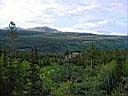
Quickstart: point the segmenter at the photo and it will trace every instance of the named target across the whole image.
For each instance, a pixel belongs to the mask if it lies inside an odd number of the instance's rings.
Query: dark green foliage
[[[78,33],[62,32],[58,33],[42,32],[27,31],[19,30],[18,32],[17,30],[18,39],[17,37],[15,41],[16,41],[14,46],[18,49],[22,50],[26,50],[31,49],[31,46],[36,43],[39,51],[45,53],[64,53],[66,50],[70,52],[73,51],[83,51],[89,46],[93,43],[95,43],[97,47],[98,48],[103,50],[107,50],[124,49],[128,49],[127,43],[128,39],[127,36],[110,36],[98,35],[86,33]],[[7,30],[0,30],[0,35],[1,43],[2,47],[5,47],[5,44],[8,45],[7,40]]]
[[[16,53],[12,55],[11,59],[9,59],[7,50],[1,50],[0,61],[0,96],[123,96],[128,95],[127,89],[128,89],[127,85],[128,83],[128,52],[127,50],[123,50],[107,51],[100,50],[93,44],[86,50],[82,52],[68,52],[68,51],[64,54],[39,54],[36,47],[33,47],[31,51],[27,52],[16,52]]]

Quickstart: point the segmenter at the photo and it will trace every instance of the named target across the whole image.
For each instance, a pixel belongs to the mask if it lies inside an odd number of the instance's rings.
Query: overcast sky
[[[59,30],[65,31],[82,32],[86,32],[97,33],[101,34],[126,35],[127,33],[127,29],[128,25],[127,23],[128,13],[127,15],[128,7],[128,0],[0,0],[0,28],[2,28],[8,26],[8,25],[11,20],[15,22],[19,27],[27,28],[39,26],[47,26],[58,29]]]

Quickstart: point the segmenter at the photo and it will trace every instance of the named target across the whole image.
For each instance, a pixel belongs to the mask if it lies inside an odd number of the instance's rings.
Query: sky
[[[26,28],[47,26],[53,28],[55,28],[61,31],[78,32],[93,33],[97,34],[116,35],[127,35],[128,28],[127,30],[128,25],[127,21],[128,17],[128,12],[127,14],[128,8],[128,0],[0,0],[0,28],[7,27],[10,21],[14,21],[18,27]]]

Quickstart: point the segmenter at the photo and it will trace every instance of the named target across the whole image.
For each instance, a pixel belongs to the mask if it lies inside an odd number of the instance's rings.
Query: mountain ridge
[[[97,34],[93,33],[89,32],[91,33],[85,32],[80,32],[74,31],[76,32],[66,31],[61,31],[57,29],[46,26],[40,27],[36,26],[38,27],[26,28],[17,27],[17,31],[18,30],[22,31],[20,30],[24,31],[28,31],[26,32],[30,31],[41,32],[56,33],[61,33],[61,32],[65,33],[63,32],[68,33],[75,33],[73,34],[77,33],[84,34],[93,35],[97,35],[110,36],[128,36],[126,35],[117,35],[113,34],[115,35],[109,34],[111,35],[107,34]],[[0,30],[9,30],[9,27],[3,27],[5,28],[1,28]],[[101,32],[100,30],[99,32]]]
[[[42,27],[38,27],[26,28],[17,27],[17,30],[21,30],[30,31],[43,32],[50,32],[50,33],[63,32],[56,29],[45,26]],[[9,27],[5,27],[0,30],[9,30]]]
[[[48,32],[53,33],[60,32],[62,32],[56,29],[55,29],[45,26],[41,27],[37,27],[29,28],[25,29],[27,30],[40,32]]]

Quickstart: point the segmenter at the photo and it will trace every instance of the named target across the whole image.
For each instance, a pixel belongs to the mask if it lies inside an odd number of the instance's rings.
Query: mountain
[[[15,43],[15,47],[20,50],[26,50],[31,49],[33,45],[36,45],[39,51],[45,53],[63,53],[66,51],[81,51],[85,50],[93,43],[95,44],[97,48],[105,50],[113,50],[117,49],[121,50],[124,49],[128,50],[128,42],[127,44],[128,39],[127,36],[120,36],[104,35],[100,35],[89,33],[65,32],[58,31],[58,30],[47,27],[36,27],[36,28],[20,30],[17,31],[17,37],[14,43]],[[0,30],[0,42],[1,46],[0,47],[7,47],[9,44],[7,37],[8,31],[9,30]]]
[[[17,27],[17,30],[23,30],[30,31],[43,32],[47,32],[51,33],[62,32],[55,29],[45,26],[43,27],[39,27],[29,28],[25,29],[20,27]],[[9,28],[10,27],[5,27],[0,30],[8,30]]]
[[[50,28],[46,26],[43,27],[39,27],[29,28],[27,30],[32,31],[43,32],[47,32],[52,33],[61,32],[55,29]]]

